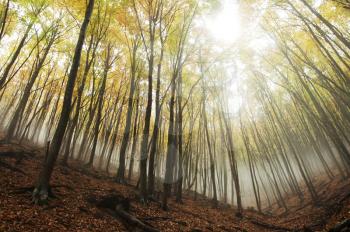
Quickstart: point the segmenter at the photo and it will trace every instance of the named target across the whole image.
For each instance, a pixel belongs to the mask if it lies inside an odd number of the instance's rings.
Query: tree
[[[73,91],[80,63],[81,53],[85,38],[87,28],[93,11],[94,5],[94,0],[89,0],[86,10],[85,16],[80,31],[76,47],[74,54],[73,60],[68,78],[65,92],[64,96],[64,100],[59,122],[48,152],[47,157],[44,161],[43,167],[39,175],[37,183],[35,188],[33,192],[33,201],[36,203],[43,203],[47,202],[49,195],[50,188],[49,187],[49,183],[53,170],[61,145],[62,141],[67,125],[69,118],[71,107],[71,103]]]
[[[139,45],[139,38],[137,37],[131,41],[131,44],[129,48],[131,68],[131,74],[129,94],[128,100],[128,104],[126,120],[123,138],[122,141],[120,151],[119,165],[117,174],[116,181],[120,183],[124,183],[125,181],[125,165],[126,151],[130,135],[131,123],[133,109],[134,95],[136,87],[136,73],[138,68],[137,59],[136,54],[137,56],[137,52]]]

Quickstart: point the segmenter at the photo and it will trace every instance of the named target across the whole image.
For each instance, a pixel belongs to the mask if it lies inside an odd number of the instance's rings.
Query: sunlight
[[[349,27],[349,0],[126,0],[119,1],[96,0],[0,0],[0,232],[19,231],[133,231],[267,231],[349,231],[350,187],[350,116]]]
[[[234,0],[223,0],[222,6],[219,11],[210,17],[205,21],[206,26],[210,32],[215,38],[221,42],[228,43],[232,43],[236,41],[240,35],[241,31],[241,27],[239,14],[239,10],[238,3]]]

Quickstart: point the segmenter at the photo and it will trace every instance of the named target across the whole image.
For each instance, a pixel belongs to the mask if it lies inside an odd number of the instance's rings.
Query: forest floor
[[[243,218],[235,217],[233,208],[222,205],[217,208],[212,208],[210,200],[200,196],[195,202],[192,195],[184,194],[183,204],[177,204],[171,198],[169,211],[163,211],[157,202],[150,202],[146,206],[139,202],[136,187],[117,184],[105,174],[84,168],[80,163],[71,162],[68,168],[57,163],[51,182],[54,195],[47,206],[34,205],[31,201],[32,188],[40,170],[45,150],[26,145],[6,144],[0,144],[0,231],[138,231],[142,231],[116,215],[98,203],[111,196],[120,196],[129,199],[131,208],[129,212],[145,224],[149,225],[161,231],[328,231],[338,223],[350,218],[350,182],[335,180],[330,182],[319,180],[317,184],[321,200],[318,206],[313,206],[307,198],[302,208],[296,199],[290,198],[287,202],[292,206],[287,213],[275,207],[269,215],[257,213],[253,210],[245,210]]]

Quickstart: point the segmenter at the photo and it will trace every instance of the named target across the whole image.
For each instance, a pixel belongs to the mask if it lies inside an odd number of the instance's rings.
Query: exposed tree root
[[[31,187],[25,187],[17,188],[14,190],[9,192],[9,194],[23,194],[31,192],[33,192],[34,188],[34,186],[29,186]]]
[[[39,185],[35,187],[27,187],[22,190],[27,192],[32,189],[32,201],[34,204],[41,205],[48,205],[50,199],[57,199],[60,197],[58,197],[53,193],[52,189],[55,188],[61,188],[59,187],[67,188],[71,190],[73,190],[73,188],[69,186],[65,185],[53,185],[43,186]],[[56,207],[57,206],[53,206],[46,208],[48,209]]]
[[[120,204],[116,206],[115,210],[116,214],[130,224],[131,224],[142,229],[147,232],[157,232],[160,231],[155,228],[145,224],[145,223],[138,219],[134,216],[125,211],[122,204]]]
[[[35,187],[32,194],[32,201],[34,204],[41,205],[48,205],[49,195],[51,191],[51,188],[46,188],[39,186],[40,187]]]
[[[24,187],[18,188],[8,193],[11,194],[18,194],[18,195],[22,194],[26,194],[31,193],[29,194],[34,194],[35,187],[34,186],[30,186],[28,187]],[[47,192],[48,194],[48,198],[59,198],[53,193],[52,189],[59,188],[66,188],[70,190],[74,190],[71,186],[65,185],[54,185],[50,186]],[[43,192],[42,193],[43,195]]]
[[[131,226],[137,227],[138,228],[143,230],[141,231],[152,232],[158,232],[159,230],[147,224],[128,212],[130,209],[130,200],[121,196],[115,195],[109,195],[111,196],[107,196],[102,199],[98,201],[95,196],[91,196],[86,200],[90,203],[93,203],[100,208],[104,208],[109,214],[115,217],[121,218],[124,222]]]
[[[347,219],[338,224],[333,228],[328,231],[330,232],[337,232],[350,231],[350,219]]]

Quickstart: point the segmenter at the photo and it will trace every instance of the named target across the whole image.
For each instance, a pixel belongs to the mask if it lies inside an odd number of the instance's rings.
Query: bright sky
[[[220,9],[219,9],[204,19],[204,25],[209,32],[213,39],[215,40],[219,50],[223,51],[222,49],[229,47],[235,43],[240,37],[242,32],[240,14],[239,10],[239,6],[236,0],[221,0],[222,2]],[[237,113],[242,103],[242,99],[240,95],[237,90],[240,84],[239,85],[240,80],[236,76],[237,73],[231,72],[228,67],[225,67],[228,75],[230,80],[226,85],[231,93],[228,97],[227,101],[229,108],[229,112],[233,114]]]
[[[246,44],[250,47],[257,53],[262,52],[274,45],[272,40],[263,33],[259,27],[259,22],[263,12],[256,16],[253,21],[249,22],[243,29],[243,19],[244,15],[241,14],[238,0],[221,0],[221,8],[204,18],[204,25],[216,42],[216,46],[223,51],[232,46],[236,47],[241,45],[240,43],[234,44],[244,35]],[[229,88],[230,94],[227,99],[229,106],[229,110],[231,114],[237,114],[243,102],[244,98],[241,91],[243,88],[243,77],[241,74],[244,68],[237,58],[235,62],[237,66],[237,72],[232,73],[228,70],[227,70],[231,80],[227,87]],[[247,31],[254,30],[254,33],[247,33]]]
[[[223,2],[220,10],[214,15],[212,15],[205,20],[205,24],[214,38],[221,42],[226,43],[232,43],[236,41],[240,35],[241,31],[241,27],[238,4],[236,0],[222,0]]]

